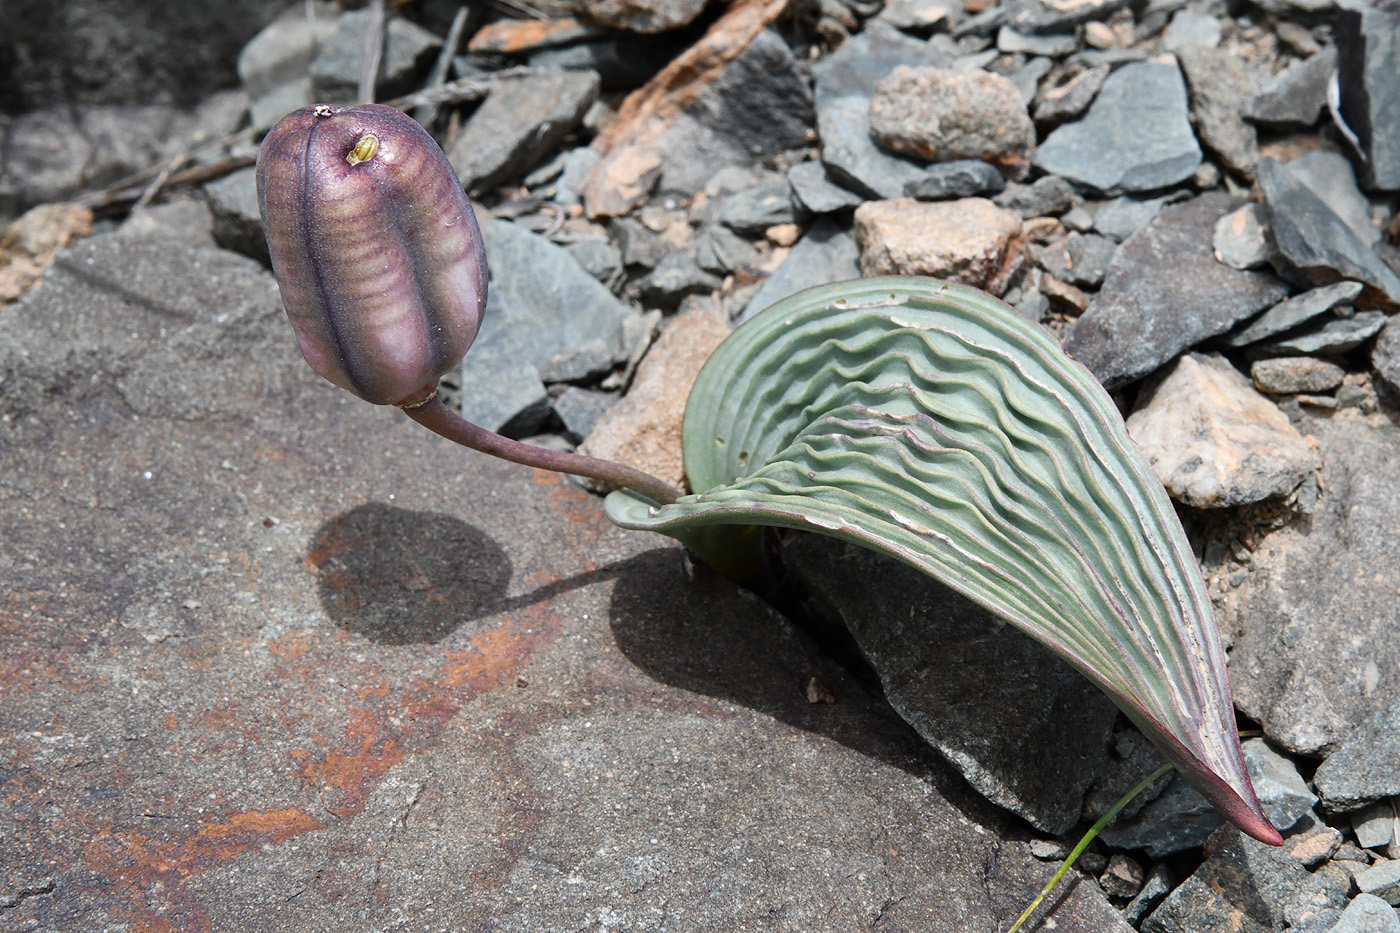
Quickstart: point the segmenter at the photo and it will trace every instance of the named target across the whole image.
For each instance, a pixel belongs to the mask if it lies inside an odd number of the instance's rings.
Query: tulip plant
[[[460,362],[479,328],[487,291],[486,257],[472,208],[441,150],[418,124],[389,106],[309,107],[286,116],[264,139],[257,166],[259,202],[282,298],[304,357],[320,375],[372,403],[393,405],[444,438],[515,462],[594,478],[612,487],[605,510],[617,525],[672,535],[721,572],[751,583],[765,564],[756,526],[799,529],[845,539],[912,564],[1048,645],[1107,693],[1203,795],[1243,832],[1274,845],[1283,841],[1261,809],[1240,750],[1221,641],[1198,567],[1163,487],[1132,443],[1110,398],[1045,332],[993,297],[967,287],[921,278],[873,278],[814,288],[779,302],[736,330],[708,360],[690,394],[683,427],[684,462],[693,495],[622,464],[527,446],[465,422],[436,397],[437,380]]]

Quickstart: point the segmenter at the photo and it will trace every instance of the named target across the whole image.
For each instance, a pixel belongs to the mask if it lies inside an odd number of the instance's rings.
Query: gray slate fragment
[[[1395,764],[1400,761],[1400,700],[1381,709],[1349,735],[1342,743],[1318,768],[1313,780],[1326,808],[1335,811],[1349,811],[1386,797],[1400,797],[1400,769]]]
[[[582,187],[588,176],[602,159],[601,155],[590,146],[581,146],[570,150],[565,157],[562,171],[555,184],[555,192],[552,199],[561,206],[568,207],[582,203],[581,193]]]
[[[603,235],[587,235],[574,238],[563,245],[567,253],[586,271],[597,280],[615,291],[624,273],[624,266],[620,250],[610,237]]]
[[[1378,897],[1393,907],[1400,906],[1400,860],[1379,860],[1365,871],[1355,877],[1354,881],[1361,893]]]
[[[356,99],[364,47],[364,31],[370,14],[364,10],[353,10],[341,14],[334,34],[321,47],[310,67],[313,98],[319,103],[349,103]],[[385,41],[379,71],[375,82],[376,98],[381,100],[409,93],[420,88],[422,77],[431,65],[443,43],[439,37],[403,17],[390,16],[385,25]]]
[[[1123,909],[1123,917],[1127,922],[1136,926],[1148,915],[1175,886],[1170,870],[1165,864],[1159,863],[1152,868],[1139,892]]]
[[[1085,22],[1105,19],[1114,12],[1130,5],[1130,0],[1048,0],[1011,0],[1001,5],[1007,8],[1004,22],[1021,32],[1033,34],[1066,32]]]
[[[1029,107],[1034,100],[1039,89],[1041,80],[1053,69],[1053,63],[1049,58],[1039,57],[1033,57],[1027,61],[1025,65],[1011,73],[1008,78],[1016,88],[1024,104]]]
[[[858,246],[853,235],[828,218],[823,218],[812,225],[791,249],[787,257],[754,294],[735,322],[740,323],[767,307],[788,296],[809,287],[861,277]]]
[[[1239,203],[1221,192],[1209,192],[1182,204],[1165,208],[1158,217],[1120,246],[1099,293],[1068,334],[1064,348],[1109,388],[1141,378],[1193,345],[1218,334],[1285,297],[1286,286],[1268,273],[1234,270],[1215,261],[1210,240],[1216,221]]]
[[[1250,269],[1264,267],[1275,248],[1259,205],[1250,203],[1222,217],[1215,227],[1212,242],[1217,260],[1236,269]]]
[[[575,261],[565,249],[504,220],[493,220],[484,229],[491,278],[488,291],[488,305],[478,337],[464,364],[465,374],[490,363],[492,377],[511,387],[511,406],[526,406],[506,412],[491,398],[502,390],[489,379],[466,377],[463,382],[463,411],[489,411],[499,423],[510,424],[523,435],[532,431],[547,413],[547,399],[541,402],[543,391],[541,371],[595,340],[601,342],[612,363],[619,364],[627,359],[626,321],[636,315]],[[534,420],[528,428],[514,422]]]
[[[1053,88],[1042,88],[1037,95],[1034,110],[1034,119],[1040,123],[1058,123],[1077,117],[1088,107],[1100,90],[1112,70],[1107,64],[1084,70],[1069,80]]]
[[[892,199],[904,196],[906,186],[923,178],[924,172],[920,165],[886,152],[876,144],[871,134],[868,101],[859,97],[841,97],[819,108],[817,120],[822,146],[821,158],[830,176],[839,184],[869,198]]]
[[[1274,356],[1284,354],[1307,355],[1337,355],[1349,352],[1380,332],[1387,320],[1387,315],[1380,311],[1356,312],[1348,317],[1340,317],[1301,328],[1296,332],[1255,344],[1249,350],[1251,356]]]
[[[1400,191],[1400,87],[1400,10],[1393,2],[1372,4],[1350,4],[1338,14],[1335,33],[1340,63],[1339,86],[1342,118],[1359,138],[1366,157],[1361,167],[1362,183],[1368,190]]]
[[[786,549],[788,567],[823,601],[836,611],[881,679],[889,703],[986,797],[1053,835],[1069,831],[1078,820],[1084,793],[1097,775],[1117,714],[1113,704],[1075,671],[1042,646],[920,572],[886,556],[820,536],[805,536]],[[869,579],[882,581],[873,591],[860,584]]]
[[[944,200],[978,196],[1002,191],[1006,185],[1004,178],[996,168],[981,160],[957,160],[929,165],[919,180],[906,185],[904,195],[921,200]]]
[[[1195,118],[1195,128],[1201,142],[1218,155],[1225,166],[1247,178],[1253,177],[1259,158],[1258,138],[1255,128],[1240,115],[1257,88],[1257,79],[1245,61],[1235,52],[1190,44],[1176,52],[1189,89],[1192,114]]]
[[[1045,171],[1108,194],[1155,190],[1190,179],[1203,158],[1189,122],[1185,84],[1176,66],[1146,62],[1127,65],[1109,76],[1082,120],[1061,125],[1046,138],[1032,157],[1033,164]]]
[[[321,45],[334,35],[338,25],[336,16],[327,15],[327,7],[318,5],[308,8],[300,7],[286,11],[246,43],[238,54],[237,69],[240,81],[249,99],[252,122],[255,129],[266,129],[287,113],[311,101],[311,86],[308,71]]]
[[[1275,263],[1290,274],[1313,284],[1325,284],[1344,278],[1361,282],[1367,287],[1362,298],[1369,306],[1392,310],[1400,309],[1400,278],[1375,253],[1359,240],[1347,224],[1320,198],[1290,172],[1285,164],[1267,158],[1260,160],[1258,176],[1270,225],[1279,253]]]
[[[1206,862],[1165,900],[1143,923],[1142,933],[1198,933],[1205,930],[1236,930],[1263,933],[1306,922],[1312,915],[1345,903],[1346,891],[1318,875],[1313,875],[1282,851],[1246,837],[1233,827],[1223,826],[1206,842]]]
[[[483,345],[475,345],[459,366],[462,391],[460,404],[462,416],[469,422],[511,438],[519,439],[535,434],[544,424],[550,411],[550,401],[538,367],[515,357],[511,350],[499,344],[488,343]]]
[[[760,234],[771,226],[796,222],[801,219],[800,208],[795,204],[792,186],[785,174],[771,174],[754,185],[722,198],[717,207],[718,220],[736,232],[750,234]]]
[[[1320,799],[1310,791],[1293,761],[1273,750],[1262,737],[1244,741],[1243,748],[1251,780],[1270,820],[1281,832],[1289,832],[1311,809]]]
[[[1254,569],[1219,607],[1221,629],[1238,631],[1230,655],[1229,672],[1237,707],[1261,725],[1269,738],[1292,753],[1312,755],[1334,752],[1359,725],[1400,696],[1400,644],[1394,637],[1395,606],[1400,604],[1400,541],[1392,532],[1400,523],[1400,431],[1383,416],[1366,417],[1349,410],[1326,418],[1303,418],[1298,427],[1318,440],[1327,486],[1305,526],[1289,525],[1270,534],[1253,554]]]
[[[1373,348],[1371,358],[1372,367],[1388,389],[1394,392],[1400,393],[1400,325],[1396,324],[1396,318],[1391,318],[1382,330]]]
[[[1093,227],[1095,231],[1120,242],[1127,239],[1155,218],[1165,205],[1190,198],[1188,193],[1173,194],[1144,199],[1122,196],[1100,204],[1094,214]]]
[[[1164,39],[1164,48],[1171,52],[1177,52],[1192,46],[1208,48],[1214,48],[1219,45],[1222,35],[1222,28],[1220,20],[1217,16],[1192,12],[1182,9],[1173,14]]]
[[[1225,347],[1238,348],[1273,337],[1320,316],[1351,304],[1363,289],[1359,282],[1339,282],[1335,284],[1312,289],[1278,303],[1240,329],[1223,336],[1219,342]]]
[[[1361,243],[1374,248],[1382,239],[1381,230],[1372,219],[1370,201],[1360,188],[1351,161],[1339,153],[1325,150],[1318,150],[1300,155],[1285,163],[1288,172],[1321,199],[1346,225]]]
[[[640,220],[634,217],[618,217],[610,220],[609,229],[619,247],[624,263],[628,267],[654,268],[672,249],[669,243],[658,233],[645,226]]]
[[[788,170],[788,179],[797,200],[812,214],[823,214],[853,208],[864,201],[862,196],[843,187],[830,179],[828,171],[820,161],[799,163]]]
[[[1351,900],[1338,923],[1327,933],[1400,933],[1400,912],[1380,898],[1372,894],[1361,893]]]
[[[1389,799],[1370,804],[1349,813],[1347,817],[1360,848],[1383,851],[1398,838],[1397,823],[1400,813],[1397,809],[1397,800]]]
[[[470,116],[446,153],[464,188],[470,191],[486,190],[512,178],[523,176],[540,158],[549,153],[564,136],[578,126],[589,106],[597,99],[600,83],[597,73],[556,70],[543,70],[495,82],[489,95]]]
[[[943,68],[951,66],[953,59],[930,44],[910,38],[882,21],[874,20],[829,55],[824,56],[812,66],[815,102],[818,112],[838,98],[852,96],[869,101],[879,84],[899,65]]]
[[[722,224],[709,224],[695,237],[694,252],[696,262],[702,270],[719,275],[724,275],[736,270],[757,255],[757,248],[753,243]]]
[[[1108,238],[1095,235],[1073,232],[1063,239],[1052,244],[1041,253],[1040,262],[1043,269],[1058,278],[1082,287],[1097,287],[1101,285],[1117,249],[1117,244]]]
[[[642,299],[649,307],[674,308],[686,295],[711,293],[721,287],[722,279],[717,275],[702,268],[699,264],[696,249],[693,245],[687,249],[670,252],[661,259],[648,275],[638,283]]]
[[[1010,183],[1003,192],[992,199],[997,206],[1016,210],[1026,217],[1054,216],[1065,212],[1076,204],[1076,195],[1065,179],[1055,175],[1045,175],[1029,185]]]
[[[244,254],[270,268],[270,258],[261,219],[256,187],[256,173],[253,166],[233,172],[204,186],[213,218],[213,237],[220,246]]]
[[[555,401],[552,408],[563,424],[566,434],[577,443],[588,435],[601,418],[618,400],[618,396],[614,393],[596,391],[569,385]]]
[[[1242,113],[1246,119],[1265,125],[1309,127],[1316,123],[1326,104],[1327,85],[1336,67],[1337,57],[1336,47],[1328,46],[1287,71],[1275,76],[1251,97]]]
[[[1003,26],[998,32],[996,42],[997,49],[1005,54],[1019,53],[1056,58],[1067,55],[1076,50],[1078,43],[1073,35],[1028,35],[1020,33],[1009,26]]]

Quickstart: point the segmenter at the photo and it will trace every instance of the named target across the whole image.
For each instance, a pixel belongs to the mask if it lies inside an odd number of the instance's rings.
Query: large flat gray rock
[[[1287,749],[1302,754],[1330,753],[1367,719],[1400,695],[1400,638],[1396,638],[1395,607],[1400,601],[1400,541],[1392,532],[1400,518],[1400,430],[1386,417],[1340,412],[1329,419],[1307,419],[1298,426],[1320,442],[1323,493],[1308,520],[1295,522],[1268,536],[1253,554],[1253,569],[1222,606],[1222,624],[1238,630],[1228,667],[1238,707],[1261,724],[1267,736]]]
[[[0,707],[2,814],[0,899],[14,928],[280,931],[419,929],[567,930],[592,928],[991,931],[1013,919],[1054,869],[1031,859],[1019,831],[971,791],[894,716],[822,659],[763,605],[704,572],[688,579],[677,546],[610,527],[598,502],[564,479],[479,457],[315,379],[296,354],[268,275],[241,256],[110,236],[67,252],[40,291],[0,312],[6,420],[0,421]],[[1102,897],[1083,884],[1069,889],[1053,916],[1059,930],[1128,931]],[[809,704],[804,688],[817,675],[836,694],[836,704]]]

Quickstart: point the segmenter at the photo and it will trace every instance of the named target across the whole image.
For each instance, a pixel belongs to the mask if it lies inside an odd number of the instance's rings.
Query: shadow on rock
[[[609,615],[615,641],[625,657],[655,680],[667,685],[742,705],[800,729],[828,737],[856,751],[934,781],[947,796],[964,796],[966,785],[950,773],[912,729],[899,718],[880,695],[868,692],[833,662],[818,655],[812,644],[766,605],[701,567],[696,569],[693,582],[682,576],[674,550],[655,550],[628,561],[625,572],[618,572]],[[814,676],[834,694],[836,703],[809,701],[808,686]]]
[[[439,642],[465,622],[491,615],[506,607],[511,565],[503,549],[484,532],[451,516],[368,503],[331,519],[318,530],[307,558],[319,573],[318,593],[322,606],[337,626],[380,644],[400,645]]]

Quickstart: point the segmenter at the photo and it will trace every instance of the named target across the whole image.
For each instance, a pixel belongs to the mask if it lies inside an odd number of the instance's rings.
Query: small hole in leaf
[[[738,456],[737,462],[739,467],[745,469],[749,455],[748,451],[741,451]]]

